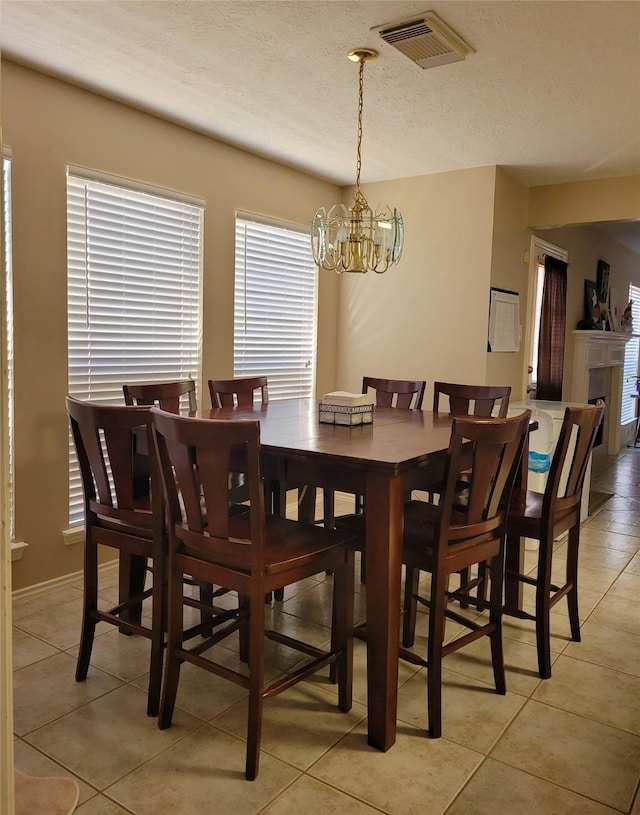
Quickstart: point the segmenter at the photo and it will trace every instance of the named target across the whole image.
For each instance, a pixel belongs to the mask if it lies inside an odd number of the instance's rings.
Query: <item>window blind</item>
[[[268,375],[270,400],[313,397],[315,376],[316,348],[317,276],[308,232],[291,225],[239,214],[236,218],[235,246],[234,351],[234,377]]]
[[[4,259],[5,308],[4,319],[6,331],[7,391],[8,445],[8,471],[9,527],[10,541],[15,539],[15,488],[14,481],[15,463],[14,440],[14,401],[13,308],[12,263],[11,192],[11,160],[3,157],[2,172]]]
[[[68,338],[68,390],[73,397],[109,404],[123,404],[122,384],[127,383],[192,378],[199,379],[201,351],[201,309],[200,304],[202,208],[183,201],[69,173],[67,180]],[[70,469],[70,524],[81,522],[83,514],[82,486],[71,442]]]
[[[638,337],[632,337],[625,346],[625,354],[622,389],[621,424],[623,425],[635,421],[636,411],[636,401],[630,396],[636,392],[636,381],[638,377],[638,365],[639,343]],[[633,303],[632,307],[633,329],[636,334],[640,331],[640,287],[630,284],[629,298]],[[626,309],[626,302],[621,307]]]

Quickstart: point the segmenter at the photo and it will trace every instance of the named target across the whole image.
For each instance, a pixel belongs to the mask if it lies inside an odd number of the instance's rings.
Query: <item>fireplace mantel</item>
[[[622,378],[626,344],[631,338],[630,334],[600,331],[584,331],[574,330],[573,335],[573,373],[571,385],[571,402],[587,403],[589,398],[589,379],[591,370],[597,368],[611,368],[611,393],[607,395],[607,408],[608,420],[606,424],[606,441],[608,453],[615,454],[619,453],[622,391]]]

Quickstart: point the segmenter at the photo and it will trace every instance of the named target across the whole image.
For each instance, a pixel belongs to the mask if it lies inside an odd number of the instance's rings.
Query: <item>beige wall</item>
[[[363,375],[428,380],[425,407],[431,407],[433,380],[485,383],[486,351],[492,242],[493,205],[496,167],[479,168],[367,185],[364,190],[372,207],[380,200],[398,208],[403,215],[406,235],[404,253],[400,264],[381,276],[375,274],[342,276],[339,306],[339,354],[337,364],[337,386],[343,389],[359,391]]]
[[[306,225],[317,207],[339,197],[340,191],[334,186],[8,62],[2,67],[2,120],[5,144],[12,149],[15,364],[16,534],[30,545],[21,560],[13,564],[13,589],[40,582],[81,569],[82,545],[64,546],[61,533],[68,525],[67,468],[68,429],[63,400],[67,392],[66,309],[66,222],[65,173],[68,162],[190,194],[207,199],[204,233],[204,314],[203,369],[205,378],[232,375],[232,331],[235,210],[242,209]],[[317,387],[321,393],[334,388],[338,283],[335,275],[322,275],[319,285],[319,343]]]
[[[491,286],[519,292],[520,296],[520,313],[521,335],[520,350],[516,352],[492,352],[487,354],[486,384],[497,385],[509,384],[512,388],[512,400],[524,398],[524,353],[525,323],[527,311],[528,279],[528,265],[524,262],[525,253],[530,247],[530,230],[525,227],[528,207],[528,189],[499,167],[496,174],[491,270]]]
[[[532,227],[558,227],[570,225],[623,220],[631,220],[640,218],[640,175],[636,176],[535,187],[531,189],[530,194],[528,224]]]

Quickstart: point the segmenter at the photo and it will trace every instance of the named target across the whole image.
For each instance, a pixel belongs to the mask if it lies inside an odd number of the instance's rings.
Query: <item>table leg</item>
[[[367,568],[366,598],[367,622],[368,743],[385,752],[395,743],[396,731],[399,641],[403,519],[403,483],[400,477],[385,477],[382,473],[372,472],[367,477],[365,498],[366,504],[366,546]]]

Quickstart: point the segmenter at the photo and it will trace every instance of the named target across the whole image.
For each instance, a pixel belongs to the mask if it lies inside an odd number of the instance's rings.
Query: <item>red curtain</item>
[[[536,398],[541,400],[560,401],[562,397],[562,385],[564,364],[566,313],[567,263],[549,255],[545,258],[545,272],[540,320]]]

